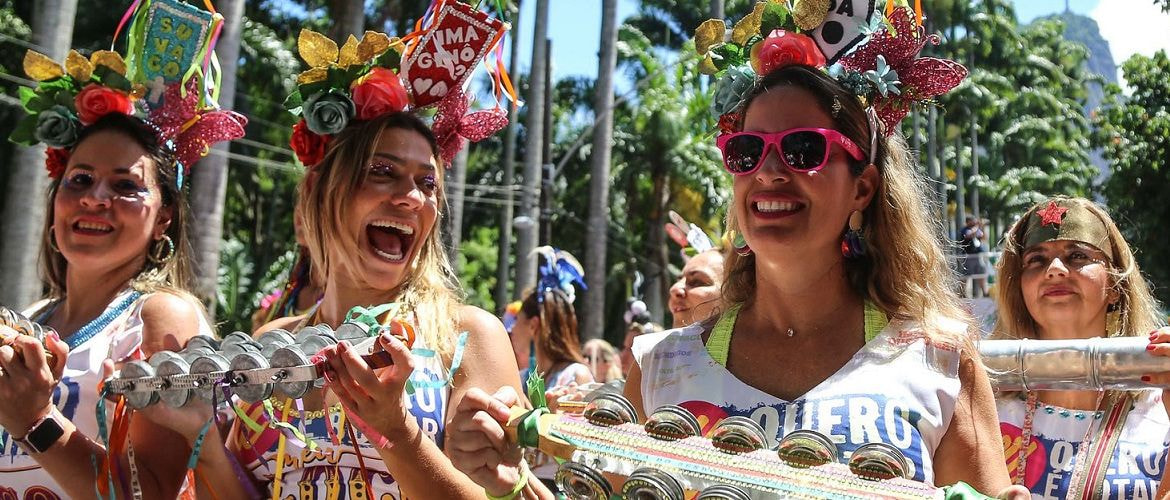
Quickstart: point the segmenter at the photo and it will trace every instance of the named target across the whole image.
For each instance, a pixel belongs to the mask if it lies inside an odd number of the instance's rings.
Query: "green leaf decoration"
[[[33,88],[21,86],[18,91],[22,106],[28,109],[29,102],[37,96],[36,92]]]
[[[761,23],[760,36],[765,37],[776,29],[785,29],[790,19],[790,15],[784,4],[779,3],[769,2],[766,7],[763,14]]]
[[[713,49],[712,53],[718,57],[714,57],[716,67],[722,69],[730,65],[736,66],[746,62],[746,54],[742,47],[731,43],[727,43]]]
[[[55,104],[63,106],[71,110],[75,110],[74,96],[72,92],[58,90],[53,95],[50,103],[48,103],[50,106]]]
[[[295,115],[299,115],[303,101],[302,93],[299,88],[291,93],[285,100],[283,104],[286,109]]]
[[[389,68],[399,68],[401,63],[401,54],[392,48],[387,50],[374,61],[374,66],[377,66]]]
[[[29,146],[36,144],[35,133],[37,122],[37,115],[28,115],[23,118],[9,136],[9,140],[14,143]]]

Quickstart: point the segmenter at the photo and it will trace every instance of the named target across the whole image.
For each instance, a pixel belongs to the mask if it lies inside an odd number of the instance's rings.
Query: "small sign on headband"
[[[460,87],[487,53],[495,44],[506,28],[502,21],[490,17],[486,12],[475,10],[469,5],[457,2],[446,2],[441,9],[417,46],[413,49],[403,65],[403,73],[413,95],[416,107],[425,107],[438,102],[454,89]]]
[[[863,26],[869,25],[876,7],[876,0],[843,0],[839,1],[826,1],[829,10],[824,22],[810,34],[824,55],[828,64],[832,64],[858,44],[865,39],[866,35],[863,31]]]
[[[200,62],[196,60],[205,52],[205,46],[212,23],[213,14],[188,4],[171,0],[154,0],[149,8],[145,33],[145,44],[139,65],[143,81],[154,81],[161,77],[164,83],[168,84],[180,81],[188,69]]]

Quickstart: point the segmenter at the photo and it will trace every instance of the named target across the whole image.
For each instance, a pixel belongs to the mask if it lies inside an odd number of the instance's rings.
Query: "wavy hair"
[[[537,345],[542,346],[544,352],[549,355],[553,364],[568,362],[584,363],[578,332],[578,322],[573,305],[565,292],[555,288],[542,291],[529,291],[522,300],[520,311],[529,318],[536,317],[541,318],[541,328],[534,337]]]
[[[410,112],[398,112],[351,125],[333,138],[327,152],[312,174],[304,177],[299,186],[298,207],[303,217],[304,238],[312,261],[312,272],[319,283],[326,283],[326,277],[340,268],[358,269],[357,260],[360,252],[356,238],[342,229],[351,215],[349,200],[364,180],[380,136],[386,129],[400,129],[415,132],[426,140],[436,158],[439,152],[433,133],[422,120]],[[440,211],[418,254],[410,263],[405,279],[396,288],[396,301],[403,306],[400,311],[412,312],[420,335],[432,349],[449,359],[453,352],[455,332],[459,319],[458,308],[462,303],[461,288],[440,238],[442,214],[446,201],[442,188],[436,190]],[[338,250],[339,259],[335,262],[329,253],[330,248]],[[437,172],[440,182],[443,172]]]
[[[1025,212],[1006,234],[1001,257],[997,265],[997,319],[992,338],[1010,339],[1019,338],[1036,338],[1036,324],[1024,301],[1021,282],[1024,252],[1023,241],[1027,227],[1027,222],[1035,212],[1054,200],[1075,203],[1097,217],[1106,227],[1111,248],[1109,253],[1116,256],[1116,261],[1110,261],[1110,286],[1119,299],[1113,305],[1120,319],[1119,336],[1143,336],[1164,323],[1159,314],[1159,307],[1138,267],[1131,248],[1122,235],[1114,221],[1103,208],[1089,200],[1081,198],[1059,196],[1038,203]]]
[[[863,161],[850,160],[850,170],[856,177],[865,169],[872,152],[879,177],[873,199],[863,212],[866,253],[862,258],[844,260],[847,279],[853,291],[874,304],[889,317],[917,321],[933,339],[968,345],[970,340],[950,327],[954,320],[962,320],[971,333],[973,323],[954,292],[958,283],[943,251],[941,221],[929,214],[936,213],[924,180],[915,167],[903,137],[896,131],[888,137],[877,134],[876,151],[871,150],[871,127],[866,112],[856,96],[823,72],[807,66],[791,65],[773,71],[756,82],[739,111],[746,111],[755,98],[774,88],[797,87],[810,92],[833,122],[833,127],[854,142],[863,152]],[[753,301],[756,291],[755,255],[741,256],[729,250],[725,265],[725,278],[722,290],[725,306]],[[727,228],[740,231],[734,212],[728,211]]]

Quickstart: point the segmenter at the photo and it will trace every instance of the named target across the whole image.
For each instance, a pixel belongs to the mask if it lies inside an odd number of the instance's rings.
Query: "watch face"
[[[64,430],[53,415],[41,421],[34,429],[30,430],[28,435],[24,440],[31,449],[38,453],[42,453],[46,451],[64,434]]]

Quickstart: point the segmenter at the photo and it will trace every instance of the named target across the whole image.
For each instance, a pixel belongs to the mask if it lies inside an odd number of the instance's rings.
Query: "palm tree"
[[[604,324],[607,238],[609,215],[609,176],[613,135],[614,74],[616,63],[616,47],[617,43],[616,14],[617,0],[603,0],[598,78],[595,89],[596,93],[594,107],[596,114],[596,121],[593,133],[590,183],[589,215],[586,230],[586,281],[594,287],[586,293],[583,311],[584,319],[583,340],[602,338],[604,331]]]
[[[0,231],[0,274],[7,285],[0,287],[0,304],[19,307],[29,303],[41,294],[41,285],[37,272],[38,255],[42,239],[41,232],[46,214],[44,194],[49,182],[44,170],[45,150],[43,144],[33,147],[16,146],[10,163],[14,169],[9,178],[3,209],[3,227]],[[32,41],[42,53],[57,61],[63,61],[72,42],[77,0],[43,0],[35,3],[33,19]]]
[[[537,246],[540,218],[538,213],[537,198],[541,183],[543,143],[545,139],[544,124],[544,102],[545,86],[549,84],[545,79],[545,68],[548,63],[547,44],[549,0],[536,0],[534,23],[529,92],[527,100],[526,145],[524,160],[524,183],[521,195],[521,215],[529,218],[529,223],[519,227],[516,246],[516,263],[515,290],[522,290],[536,284],[536,257],[532,253]]]
[[[359,37],[364,32],[365,20],[364,4],[363,0],[331,0],[330,4],[332,17],[334,21],[330,36],[342,44],[350,34]]]

